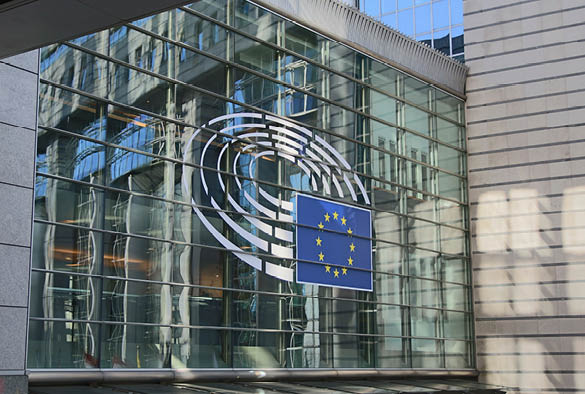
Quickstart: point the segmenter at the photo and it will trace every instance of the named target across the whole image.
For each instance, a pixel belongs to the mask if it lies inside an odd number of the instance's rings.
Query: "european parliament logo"
[[[297,215],[297,282],[302,283],[369,291],[373,290],[372,271],[371,214],[369,210],[354,207],[308,196],[298,194],[296,203]]]

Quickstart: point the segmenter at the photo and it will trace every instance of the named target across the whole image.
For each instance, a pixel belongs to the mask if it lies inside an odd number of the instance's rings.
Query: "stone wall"
[[[38,91],[39,51],[31,52],[0,60],[0,350],[0,394],[15,394],[27,392],[26,363],[26,352],[28,317],[28,302],[30,282],[30,261],[32,228],[34,172]]]
[[[481,381],[520,388],[521,392],[585,392],[585,44],[585,2],[581,0],[464,0],[465,62],[470,68],[466,87],[467,101],[469,190],[471,209],[472,243],[478,367]]]

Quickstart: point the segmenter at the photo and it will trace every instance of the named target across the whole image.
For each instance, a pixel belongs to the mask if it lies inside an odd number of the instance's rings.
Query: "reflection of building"
[[[582,321],[580,310],[582,178],[581,160],[580,13],[553,2],[505,3],[488,8],[481,1],[466,1],[467,108],[462,110],[465,67],[391,31],[351,9],[316,0],[294,10],[295,1],[262,0],[263,8],[246,0],[203,1],[61,44],[49,45],[40,52],[40,88],[13,89],[10,75],[28,76],[27,62],[10,58],[0,65],[0,95],[20,93],[0,107],[0,129],[8,142],[0,147],[1,175],[0,252],[8,275],[0,276],[0,327],[8,332],[0,340],[11,360],[0,355],[0,392],[7,373],[23,375],[25,361],[33,383],[49,379],[97,381],[104,378],[160,376],[167,381],[204,373],[232,376],[235,368],[305,379],[313,372],[331,368],[340,376],[404,375],[410,373],[473,376],[477,367],[482,381],[541,391],[583,391],[580,380]],[[299,284],[281,279],[295,269],[294,248],[294,196],[300,191],[372,210],[375,287],[374,293]],[[421,32],[417,12],[448,2],[395,2],[399,13],[411,15],[415,38],[438,29],[434,19]],[[33,203],[34,198],[33,244],[30,301],[24,278],[31,228],[19,228]],[[365,0],[361,8],[375,4],[382,19],[393,12],[384,2]],[[22,115],[39,97],[38,124]],[[320,26],[315,15],[327,7],[341,7],[327,14],[329,27]],[[20,169],[30,168],[36,128],[36,177]],[[329,148],[349,164],[345,169],[335,155],[320,161]],[[474,320],[471,311],[471,267],[475,285]],[[521,25],[521,31],[511,35],[504,32]]]
[[[463,0],[346,0],[345,2],[356,7],[361,11],[408,36],[425,43],[455,59],[463,61],[464,57],[463,22]]]
[[[198,3],[42,50],[38,150],[41,161],[37,178],[34,271],[36,284],[32,296],[29,368],[115,368],[282,368],[317,367],[340,368],[434,368],[469,370],[473,367],[466,239],[462,100],[243,0],[230,0],[227,9],[213,2]],[[293,226],[266,211],[262,204],[293,200],[296,192],[321,194],[353,204],[372,206],[374,219],[376,290],[373,294],[288,283],[259,272],[237,260],[214,239],[206,227],[211,225],[247,253],[260,256],[293,247]],[[257,129],[244,120],[230,121],[229,113],[251,112],[283,116],[304,127],[352,166],[342,170],[317,158],[324,152],[309,139],[298,145],[285,137],[291,133],[267,120],[267,130],[274,130],[276,155],[261,155],[236,142],[227,152],[221,144]],[[369,198],[352,198],[354,176]],[[294,262],[274,256],[265,261],[294,269]],[[252,239],[225,226],[229,216],[232,228],[252,233]],[[198,127],[223,116],[226,120],[195,131]],[[219,176],[226,193],[211,183]],[[444,334],[445,327],[457,327],[452,336]],[[193,203],[201,207],[197,216],[189,206]],[[262,251],[265,241],[276,245]],[[241,216],[244,208],[255,217]],[[197,135],[187,149],[185,141]]]

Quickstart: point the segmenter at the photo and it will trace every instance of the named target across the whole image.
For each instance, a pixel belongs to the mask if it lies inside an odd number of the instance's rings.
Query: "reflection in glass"
[[[420,80],[244,0],[200,1],[184,9],[169,11],[42,50],[33,255],[29,368],[472,368],[468,243],[463,154],[465,135],[462,101]],[[295,269],[295,256],[274,256],[274,246],[295,249],[294,201],[297,193],[310,194],[372,210],[374,289],[372,293],[287,282],[254,269],[232,253],[232,244],[266,264]],[[413,0],[388,2],[365,0],[363,6],[413,27]],[[316,161],[313,141],[319,138],[321,149],[329,144],[349,165],[341,170],[334,158]],[[286,140],[292,129],[277,129],[270,115],[288,118],[307,142]],[[430,5],[416,1],[417,31],[432,31],[422,13]],[[245,133],[266,133],[277,141],[265,156],[259,155],[262,138]],[[260,208],[286,202],[287,214],[272,217]],[[263,249],[243,235],[244,231],[272,245]],[[360,180],[364,191],[354,200],[347,186],[355,187]],[[245,112],[259,113],[234,119],[228,116]],[[221,243],[212,232],[222,234],[229,243]],[[90,50],[102,54],[107,60],[91,55]]]

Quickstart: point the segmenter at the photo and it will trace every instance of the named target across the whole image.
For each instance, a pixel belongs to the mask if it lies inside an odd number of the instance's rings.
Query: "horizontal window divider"
[[[406,104],[436,116],[460,127],[465,127],[465,124],[448,117],[412,102],[404,98],[381,89],[371,84],[339,71],[305,56],[288,49],[258,38],[255,36],[240,30],[230,25],[215,19],[185,6],[181,6],[180,10],[215,24],[225,29],[281,52],[294,56],[312,65],[321,69],[335,74],[350,81],[371,89]],[[407,77],[412,78],[463,102],[463,98],[455,95],[440,88],[430,81],[425,81],[408,74],[404,71],[400,70],[393,66],[378,59],[374,59],[369,55],[355,48],[348,46],[343,43],[332,39],[310,29],[307,29],[334,43],[339,44],[374,61],[378,62]],[[304,29],[308,28],[291,20],[289,21],[296,24]],[[271,10],[264,8],[264,9],[274,15]],[[277,15],[280,19],[284,17]],[[454,147],[456,145],[449,145]]]
[[[390,122],[376,116],[340,103],[287,82],[273,77],[240,64],[220,57],[194,47],[179,41],[173,40],[132,24],[125,25],[131,29],[154,38],[188,50],[197,54],[257,76],[292,90],[308,95],[326,103],[356,114],[361,115],[387,126],[401,129],[413,134],[449,147],[458,151],[465,154],[465,149],[448,143],[420,132],[399,126],[395,123]],[[431,115],[436,115],[427,109],[417,106],[415,107]],[[372,146],[377,150],[388,152],[387,150]],[[436,168],[446,172],[451,172],[436,166]],[[453,175],[462,176],[456,173],[452,173]],[[147,69],[140,68],[142,71]],[[328,132],[332,135],[338,135]],[[465,126],[457,124],[461,127]],[[395,97],[388,97],[395,99]]]
[[[371,334],[323,331],[310,331],[284,330],[268,328],[246,327],[212,326],[174,324],[163,324],[140,322],[126,322],[99,320],[65,319],[66,318],[44,318],[31,316],[29,320],[48,322],[76,323],[81,324],[121,325],[149,327],[181,328],[220,331],[251,331],[263,333],[286,334],[305,334],[324,335],[339,336],[387,338],[404,339],[443,340],[465,342],[471,342],[471,339],[436,337],[402,336],[394,336],[379,334]]]
[[[120,65],[137,72],[174,84],[196,91],[201,94],[216,98],[247,109],[259,113],[273,116],[274,114],[261,108],[229,98],[220,94],[210,91],[175,78],[168,77],[154,72],[108,56],[101,53],[70,42],[66,42],[62,44],[79,51],[102,59],[108,62]],[[369,146],[376,150],[385,151],[370,144],[366,144],[356,139],[334,133],[328,130],[301,122],[296,119],[288,117],[284,115],[276,115],[291,122],[303,127],[316,130],[335,137],[354,143],[358,143],[364,146]],[[419,132],[384,121],[378,120],[381,123],[387,126],[403,130],[431,141],[439,143],[465,154],[465,149],[445,143]],[[462,175],[445,170],[435,166],[434,169],[464,179],[466,175]],[[369,115],[352,110],[355,113],[376,120]],[[200,128],[200,126],[189,125],[189,127]],[[388,153],[393,154],[389,150]]]
[[[102,279],[133,282],[149,284],[166,285],[176,287],[184,287],[217,291],[237,292],[277,297],[293,297],[307,299],[340,301],[364,304],[391,306],[406,308],[429,310],[459,313],[471,315],[474,313],[469,310],[456,309],[408,304],[395,303],[380,301],[318,295],[310,296],[292,293],[282,293],[258,290],[219,287],[168,281],[160,281],[136,278],[84,273],[80,272],[62,271],[50,269],[37,268],[33,267],[31,271],[42,273],[85,277],[95,279]],[[470,285],[454,282],[437,281],[441,283],[455,284],[460,285],[465,288],[470,289]],[[405,275],[391,274],[393,276],[397,276],[416,279],[430,279]]]
[[[157,242],[164,242],[179,245],[210,248],[218,250],[248,254],[255,256],[294,262],[298,261],[301,262],[314,263],[316,262],[305,260],[300,260],[295,258],[291,259],[283,259],[266,253],[248,252],[244,250],[234,250],[216,246],[191,243],[170,239],[159,238],[145,235],[121,232],[111,230],[88,227],[69,223],[56,222],[38,218],[34,218],[35,222],[51,225],[65,226],[86,231],[94,231],[109,234],[126,236],[136,238],[145,239]],[[439,257],[464,258],[469,256],[448,253],[409,244],[402,244],[397,242],[380,239],[374,239],[366,237],[359,237],[359,238],[371,240],[376,242],[376,248],[378,248],[378,244],[383,244],[429,252],[435,254]],[[296,224],[299,226],[320,231],[319,227],[314,227],[302,224]],[[376,272],[378,271],[367,270],[359,268],[351,268],[354,270],[362,270]],[[216,210],[209,208],[217,212],[226,212]],[[333,266],[338,266],[334,264],[327,264]]]
[[[256,182],[267,186],[320,198],[326,198],[332,201],[338,201],[331,198],[308,191],[300,191],[291,187],[266,181],[258,178],[251,178],[247,176],[213,168],[194,163],[187,163],[182,160],[155,154],[137,149],[123,146],[104,141],[91,137],[69,131],[56,128],[39,125],[37,128],[66,135],[112,148],[134,153],[193,168],[205,170],[228,176],[232,176],[242,180]],[[398,216],[422,221],[447,227],[467,232],[467,228],[456,226],[450,224],[433,221],[429,219],[415,216],[411,214],[391,211],[386,211],[376,207],[359,204],[353,201],[343,201],[344,204],[360,208],[365,208],[374,212],[387,213],[391,213]],[[416,189],[412,189],[406,186],[379,178],[375,178],[359,172],[352,173],[372,181],[377,181],[398,188],[413,192],[422,193]],[[454,200],[435,195],[429,196],[439,200],[443,200],[453,202],[461,206],[468,206],[455,200]],[[93,187],[98,187],[103,188],[103,185],[87,183]],[[44,176],[54,176],[48,173],[36,172]],[[273,222],[286,223],[276,219],[272,219]],[[264,217],[251,214],[247,216],[255,216],[266,219],[268,219]],[[281,150],[273,149],[277,154]],[[225,136],[222,133],[215,132],[221,136]],[[123,191],[126,189],[115,189],[118,191]],[[71,178],[60,177],[64,180]],[[171,203],[175,200],[167,200]],[[154,196],[144,195],[152,198]],[[300,159],[301,155],[296,157]],[[338,167],[330,167],[334,169]]]

